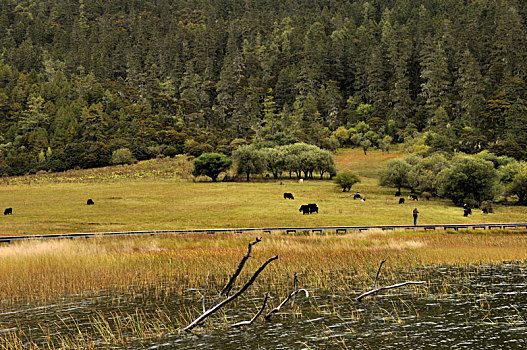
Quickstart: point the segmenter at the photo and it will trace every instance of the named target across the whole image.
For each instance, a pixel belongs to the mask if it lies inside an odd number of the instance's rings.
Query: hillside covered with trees
[[[525,160],[527,147],[527,35],[527,2],[518,0],[363,0],[347,1],[325,0],[56,0],[0,1],[0,175],[13,175],[46,170],[96,167],[111,164],[116,151],[139,160],[185,153],[197,156],[207,151],[229,154],[246,143],[265,142],[269,148],[302,142],[328,149],[349,145],[388,148],[390,143],[402,141],[424,131],[426,145],[435,151],[477,153],[487,148],[495,153]]]

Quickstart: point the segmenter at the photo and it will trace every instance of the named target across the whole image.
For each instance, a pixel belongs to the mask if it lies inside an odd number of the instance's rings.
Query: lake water
[[[259,319],[247,329],[230,329],[229,324],[249,319],[261,305],[262,297],[249,294],[234,305],[227,305],[225,314],[211,317],[213,328],[207,331],[196,330],[198,335],[175,333],[145,341],[137,341],[116,348],[141,349],[400,349],[527,349],[527,261],[491,266],[458,267],[454,266],[440,266],[418,268],[408,275],[401,274],[398,281],[382,281],[383,285],[412,280],[417,276],[426,276],[427,285],[414,287],[410,286],[383,292],[374,297],[368,297],[359,303],[355,299],[360,293],[333,292],[328,290],[310,290],[310,297],[298,296],[293,309],[288,304],[269,323]],[[0,308],[0,329],[17,328],[29,334],[35,343],[46,344],[45,332],[56,338],[75,322],[75,328],[84,331],[93,327],[90,321],[97,313],[109,319],[139,312],[148,315],[160,310],[167,315],[176,315],[186,306],[201,308],[199,294],[189,291],[186,297],[160,301],[147,293],[124,293],[117,296],[113,293],[98,293],[92,296],[74,297],[44,306],[13,306]],[[275,298],[270,301],[267,310],[277,305],[279,300]]]

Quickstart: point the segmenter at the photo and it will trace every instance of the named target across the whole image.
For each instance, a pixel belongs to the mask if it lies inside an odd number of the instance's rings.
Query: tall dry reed
[[[246,252],[247,245],[254,237],[239,235],[211,235],[193,234],[156,237],[115,238],[98,238],[85,240],[65,241],[28,242],[0,247],[0,299],[13,301],[30,299],[41,300],[64,295],[133,286],[170,285],[169,292],[176,294],[181,293],[186,289],[204,285],[208,272],[212,288],[221,286]],[[443,233],[363,232],[344,235],[309,235],[303,236],[279,235],[267,235],[253,250],[253,259],[249,260],[241,278],[246,277],[263,261],[272,256],[279,255],[279,260],[269,266],[259,279],[260,283],[279,285],[289,282],[295,271],[301,275],[304,283],[312,287],[333,288],[344,288],[352,278],[370,284],[380,260],[387,258],[389,262],[384,268],[386,275],[395,270],[435,264],[464,264],[487,263],[524,259],[527,255],[527,235],[520,233]]]

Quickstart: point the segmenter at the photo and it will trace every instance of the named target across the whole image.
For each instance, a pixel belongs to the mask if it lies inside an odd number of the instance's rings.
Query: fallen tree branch
[[[365,297],[370,295],[374,295],[383,290],[386,290],[398,288],[406,285],[417,284],[424,284],[427,282],[423,281],[417,281],[419,282],[413,281],[409,281],[405,282],[389,286],[381,287],[372,290],[364,293],[357,297],[357,301],[359,301],[359,302]]]
[[[220,302],[222,298],[227,298],[237,278],[241,272],[246,262],[251,256],[252,246],[260,242],[263,239],[257,237],[254,242],[250,242],[248,246],[248,250],[246,255],[242,258],[235,272],[231,277],[221,292],[218,298],[214,302],[211,307],[216,306]]]
[[[382,266],[386,261],[386,259],[382,260],[379,266],[376,276],[375,281],[374,288],[377,288],[378,278],[379,277]]]
[[[298,279],[297,274],[295,271],[294,276],[293,291],[294,293],[297,289],[297,285]],[[296,293],[291,299],[291,305],[293,308],[295,300]]]
[[[230,327],[237,328],[243,326],[250,326],[263,312],[266,306],[268,299],[269,292],[268,291],[265,295],[265,296],[262,307],[260,309],[251,320],[247,321],[242,321],[235,324]]]
[[[210,272],[209,270],[207,274],[206,281],[203,295],[202,306],[202,312],[205,312],[206,310],[206,306],[205,306],[208,283],[208,280]]]
[[[350,195],[343,196],[339,196],[339,198],[345,198],[350,197],[356,195],[354,194],[348,194]]]
[[[268,264],[274,260],[278,259],[278,255],[274,257],[270,258],[261,266],[245,284],[240,290],[231,296],[215,305],[205,312],[186,327],[182,330],[189,332],[198,325],[221,308],[238,297],[250,287],[254,282],[258,276],[265,268]]]
[[[268,321],[270,320],[272,315],[280,310],[287,302],[288,301],[297,294],[301,292],[304,292],[307,299],[309,296],[309,294],[307,290],[305,289],[300,289],[294,291],[285,298],[276,308],[272,309],[269,313],[264,316],[264,318]]]

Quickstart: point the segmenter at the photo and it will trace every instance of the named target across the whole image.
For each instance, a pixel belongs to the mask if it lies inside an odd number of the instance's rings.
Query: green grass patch
[[[253,182],[192,182],[190,162],[182,158],[152,160],[135,165],[86,170],[55,174],[42,174],[17,178],[4,179],[3,184],[0,188],[0,201],[4,206],[13,208],[13,215],[0,217],[0,234],[33,234],[185,229],[209,228],[279,227],[360,225],[412,225],[412,211],[415,206],[420,210],[419,224],[509,222],[523,222],[527,216],[527,208],[522,206],[496,206],[495,214],[483,215],[476,210],[472,216],[463,217],[461,208],[456,207],[448,200],[421,200],[417,202],[407,201],[402,205],[398,205],[398,198],[393,196],[394,188],[378,187],[376,173],[387,160],[401,155],[396,153],[386,154],[379,151],[372,151],[366,156],[359,150],[342,150],[336,155],[338,169],[349,169],[358,172],[362,182],[353,187],[352,191],[360,190],[367,202],[358,201],[346,196],[332,181],[313,179],[300,184],[295,179],[283,178],[278,180],[255,178]],[[317,203],[320,209],[319,214],[303,215],[298,210],[301,204]],[[283,200],[283,192],[293,192],[295,200]],[[94,206],[86,206],[88,197],[96,201]]]

